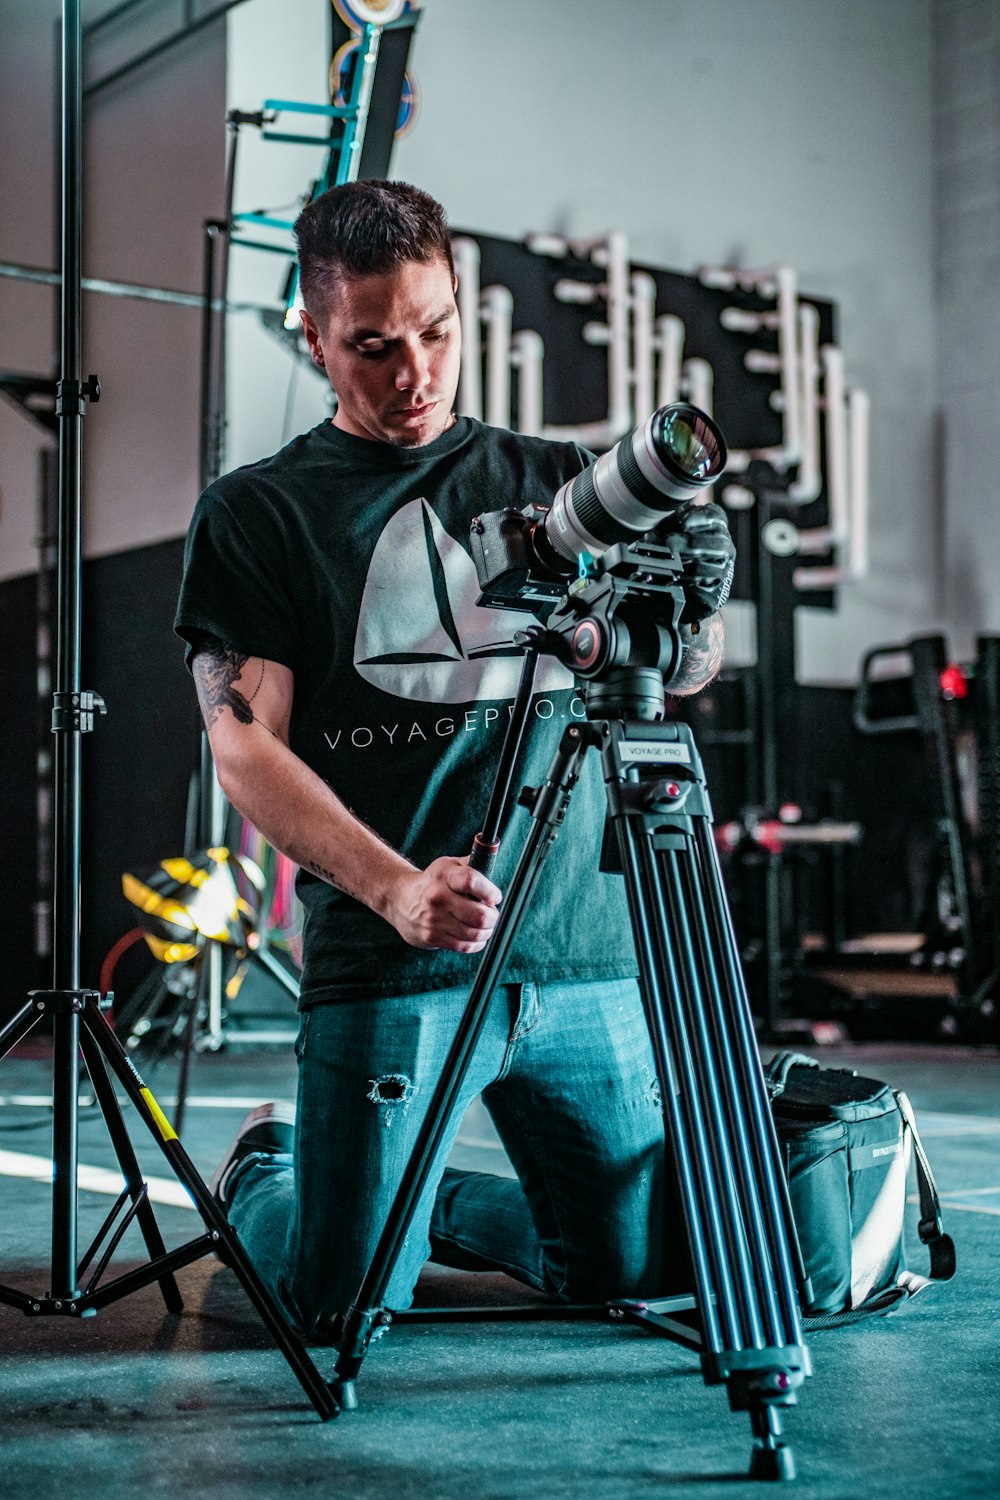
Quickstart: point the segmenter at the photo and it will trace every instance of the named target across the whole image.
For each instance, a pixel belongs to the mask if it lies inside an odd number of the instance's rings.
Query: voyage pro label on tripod
[[[650,741],[631,741],[622,739],[619,744],[619,757],[624,761],[691,763],[691,755],[689,747],[682,743],[678,743]]]

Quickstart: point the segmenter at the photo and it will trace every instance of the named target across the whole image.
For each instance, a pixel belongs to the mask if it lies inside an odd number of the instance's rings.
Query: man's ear
[[[325,362],[322,349],[319,330],[313,318],[305,309],[300,309],[300,317],[303,330],[312,360],[320,369],[325,369]]]

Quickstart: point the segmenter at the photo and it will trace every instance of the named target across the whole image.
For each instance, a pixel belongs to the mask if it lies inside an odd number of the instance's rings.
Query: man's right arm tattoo
[[[717,613],[701,623],[696,635],[690,629],[684,632],[684,655],[679,669],[669,683],[665,684],[667,693],[679,696],[685,696],[695,693],[708,684],[718,673],[722,667],[724,655],[724,629],[721,614]]]
[[[253,692],[248,696],[234,687],[250,657],[237,651],[219,639],[211,636],[205,636],[199,646],[192,665],[194,678],[207,728],[211,729],[224,709],[229,708],[237,722],[247,725],[261,722],[254,713],[251,705],[262,685],[265,667],[262,659],[259,679]],[[267,725],[261,724],[270,733],[274,733]]]

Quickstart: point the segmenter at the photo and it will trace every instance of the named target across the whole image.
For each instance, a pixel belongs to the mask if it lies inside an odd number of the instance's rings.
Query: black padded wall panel
[[[180,579],[183,542],[179,539],[86,562],[83,574],[82,687],[101,693],[109,710],[83,742],[82,866],[83,920],[80,975],[84,984],[97,984],[102,960],[115,940],[136,923],[136,914],[121,894],[121,872],[147,867],[166,855],[182,852],[188,783],[198,755],[198,715],[193,687],[183,664],[181,643],[172,633],[172,620]],[[0,1010],[6,1014],[20,1006],[28,989],[51,982],[47,964],[36,961],[33,910],[38,839],[35,774],[37,707],[35,653],[37,591],[34,575],[0,582],[0,692],[4,706],[4,732],[0,737],[0,889],[3,911]]]

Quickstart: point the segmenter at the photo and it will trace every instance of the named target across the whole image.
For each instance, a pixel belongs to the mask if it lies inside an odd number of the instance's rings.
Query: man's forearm
[[[240,813],[249,819],[269,843],[296,863],[385,916],[390,886],[415,867],[351,812],[322,779],[299,759],[283,742],[270,735],[261,724],[246,727],[238,761],[227,764],[224,751],[216,755],[220,781],[227,796]]]
[[[350,812],[320,777],[292,752],[287,742],[287,727],[291,704],[291,675],[285,669],[239,652],[215,637],[206,637],[194,658],[193,673],[221,785],[232,804],[259,829],[269,843],[299,865],[349,893],[381,913],[385,882],[413,867]]]
[[[686,696],[694,694],[711,682],[721,669],[724,655],[724,622],[720,611],[701,622],[696,634],[690,627],[684,627],[681,632],[684,645],[684,654],[679,670],[666,686],[666,691],[673,696]]]
[[[254,823],[270,844],[300,866],[357,899],[388,921],[411,946],[471,953],[481,952],[496,921],[501,892],[487,878],[470,868],[467,857],[444,854],[420,870],[350,811],[324,780],[289,748],[288,733],[294,690],[293,674],[286,665],[245,655],[212,636],[205,636],[193,660],[193,673],[222,788],[235,807]]]

